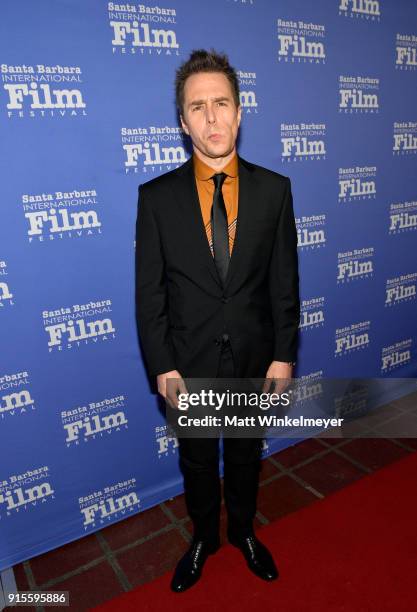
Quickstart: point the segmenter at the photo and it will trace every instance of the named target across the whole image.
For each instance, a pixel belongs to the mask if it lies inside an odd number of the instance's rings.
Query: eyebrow
[[[220,97],[214,98],[214,102],[225,101],[230,101],[230,98],[226,96],[222,96]],[[206,103],[205,102],[205,100],[195,100],[191,102],[190,102],[188,106],[192,106],[202,104]]]

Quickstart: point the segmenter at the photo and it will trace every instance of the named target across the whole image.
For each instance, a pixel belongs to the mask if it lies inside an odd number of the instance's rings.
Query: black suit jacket
[[[246,161],[238,155],[239,184],[238,217],[234,244],[225,285],[223,289],[209,246],[203,222],[193,168],[192,157],[180,167],[140,185],[136,233],[136,313],[139,333],[149,374],[154,375],[177,369],[183,377],[216,377],[222,333],[228,333],[236,365],[236,376],[263,378],[272,360],[291,361],[296,360],[298,327],[300,318],[297,242],[290,181],[287,177]]]

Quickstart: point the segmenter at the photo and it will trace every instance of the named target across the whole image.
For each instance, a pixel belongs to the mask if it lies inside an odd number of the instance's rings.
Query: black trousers
[[[186,506],[194,528],[194,539],[204,539],[216,545],[219,541],[221,491],[219,471],[219,438],[179,438],[179,449],[180,467],[183,474]],[[259,473],[261,465],[262,438],[223,438],[224,488],[224,497],[228,521],[227,534],[229,539],[238,539],[253,534],[253,522],[256,511],[256,503],[259,484]],[[235,374],[233,356],[230,343],[226,342],[222,345],[217,378],[233,378]]]

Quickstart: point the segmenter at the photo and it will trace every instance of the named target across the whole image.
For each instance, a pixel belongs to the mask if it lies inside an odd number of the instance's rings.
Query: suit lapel
[[[253,175],[253,165],[247,162],[238,156],[239,185],[238,192],[238,211],[235,238],[228,270],[225,282],[224,291],[228,288],[237,271],[241,270],[244,260],[245,250],[245,246],[250,236],[250,226],[251,208],[254,204],[256,200],[256,181]]]
[[[177,180],[174,189],[174,193],[183,216],[184,226],[184,232],[191,250],[191,257],[198,257],[204,262],[212,278],[221,290],[223,288],[208,242],[204,225],[193,168],[192,157],[177,170]],[[250,234],[250,208],[256,200],[256,181],[253,176],[253,165],[247,162],[238,156],[239,181],[238,198],[238,212],[235,238],[224,289],[228,288],[232,279],[243,261],[245,244]]]
[[[204,262],[212,278],[217,284],[221,284],[207,238],[203,220],[199,201],[197,188],[194,175],[192,157],[177,170],[177,180],[175,184],[174,192],[182,215],[183,225],[183,232],[190,250],[190,257],[199,259]]]

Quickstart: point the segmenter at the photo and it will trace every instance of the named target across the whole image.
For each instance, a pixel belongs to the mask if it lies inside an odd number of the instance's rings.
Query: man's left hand
[[[273,382],[275,382],[275,388],[274,392],[279,394],[283,392],[287,387],[292,377],[293,366],[285,362],[276,361],[272,361],[270,365],[266,374],[266,379],[263,386],[262,392],[269,392]]]

